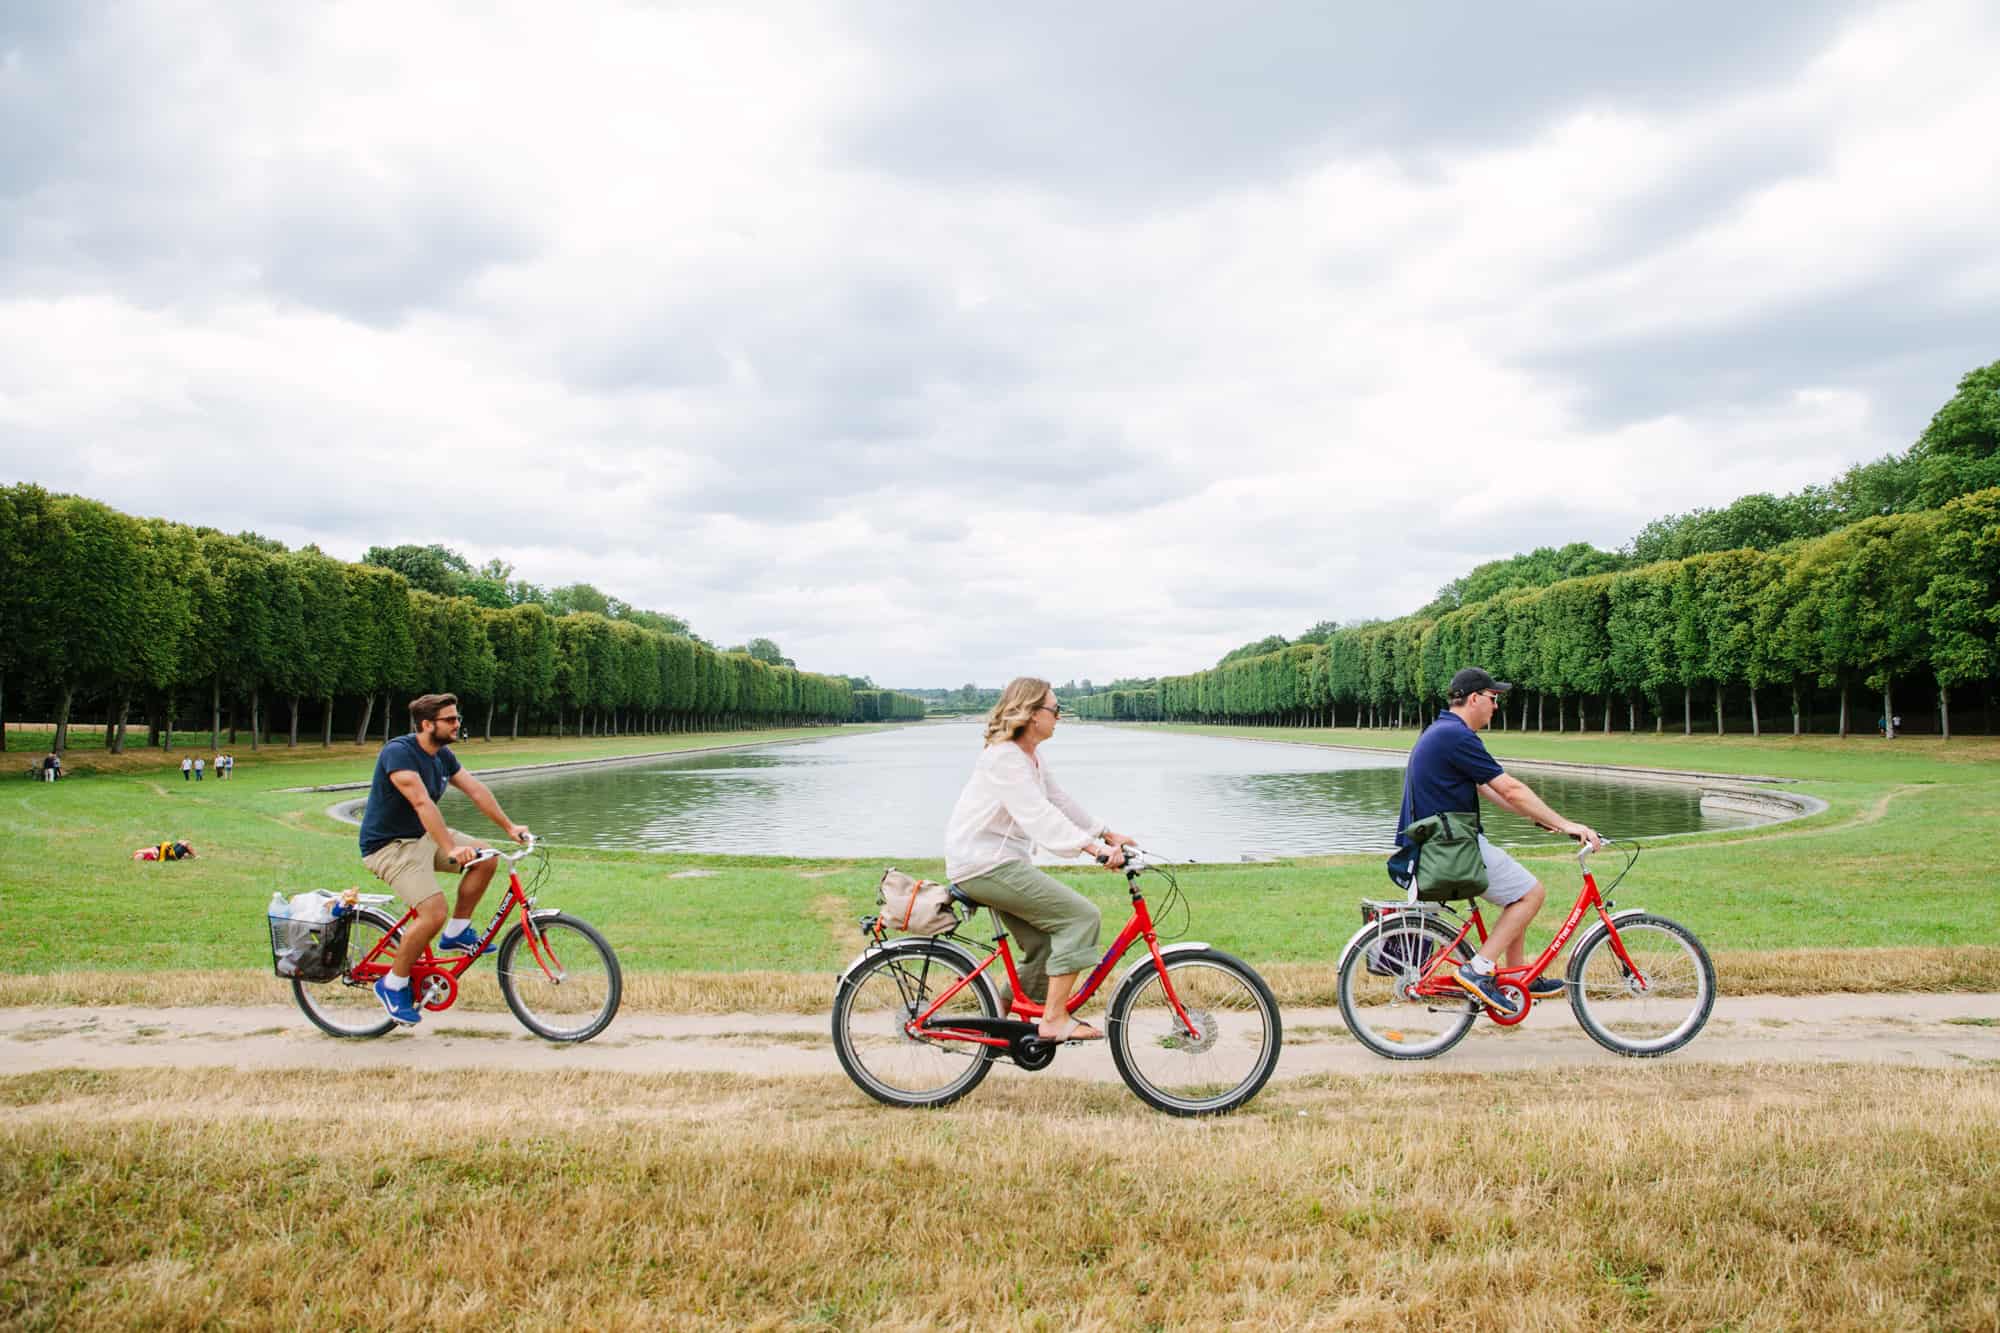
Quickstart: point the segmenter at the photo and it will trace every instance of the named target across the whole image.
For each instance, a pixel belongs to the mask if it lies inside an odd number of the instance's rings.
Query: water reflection
[[[497,779],[509,813],[559,843],[657,851],[845,857],[941,856],[944,823],[981,747],[976,725],[917,726],[823,741]],[[1203,860],[1384,850],[1390,840],[1401,793],[1403,754],[1327,750],[1067,723],[1045,753],[1067,788],[1095,813],[1165,854]],[[1694,787],[1529,773],[1524,776],[1556,809],[1616,836],[1644,836],[1753,823],[1754,817],[1726,812],[1702,813]],[[1488,835],[1508,845],[1561,841],[1489,806]],[[455,791],[445,801],[447,818],[460,827],[477,827],[478,817]]]

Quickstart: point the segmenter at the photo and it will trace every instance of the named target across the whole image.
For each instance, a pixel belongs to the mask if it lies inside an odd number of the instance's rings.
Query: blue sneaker
[[[1520,1006],[1505,992],[1500,989],[1492,975],[1482,975],[1474,971],[1469,963],[1460,967],[1453,976],[1457,984],[1480,1002],[1489,1006],[1501,1016],[1511,1018],[1520,1011]]]
[[[480,936],[472,926],[468,925],[455,934],[441,934],[435,942],[435,948],[441,951],[471,953],[477,951],[480,941]]]
[[[399,1023],[413,1026],[421,1022],[421,1014],[413,1000],[413,987],[408,986],[392,990],[386,984],[386,978],[375,982],[373,989],[390,1017]]]
[[[1566,981],[1558,977],[1544,976],[1536,979],[1528,985],[1527,990],[1532,997],[1539,999],[1560,995],[1566,990]]]

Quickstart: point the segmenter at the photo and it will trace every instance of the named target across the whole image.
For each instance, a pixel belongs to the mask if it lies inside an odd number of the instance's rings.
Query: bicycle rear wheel
[[[572,1043],[585,1041],[601,1033],[615,1017],[622,995],[622,973],[611,947],[596,929],[580,919],[559,912],[535,916],[532,922],[542,957],[529,947],[525,927],[518,922],[504,937],[497,954],[497,974],[502,995],[519,1022],[536,1035],[550,1041]]]
[[[1283,1041],[1279,1007],[1265,982],[1249,965],[1217,949],[1169,952],[1163,960],[1173,993],[1195,1030],[1191,1035],[1166,993],[1159,966],[1147,962],[1123,983],[1109,1006],[1107,1028],[1114,1064],[1132,1092],[1153,1108],[1181,1116],[1223,1115],[1254,1098],[1275,1069]]]
[[[1412,1060],[1436,1057],[1462,1040],[1478,1017],[1470,997],[1416,996],[1411,992],[1440,952],[1452,949],[1454,933],[1433,919],[1416,912],[1397,912],[1379,919],[1372,933],[1359,936],[1340,963],[1337,990],[1342,1018],[1351,1033],[1372,1052],[1389,1059]],[[1471,951],[1461,940],[1454,957],[1439,963],[1439,974],[1472,958]]]
[[[330,982],[314,983],[293,979],[291,984],[295,1000],[308,1018],[322,1031],[337,1038],[374,1038],[385,1034],[398,1025],[387,1014],[373,990],[372,980],[352,980],[352,966],[367,956],[385,936],[391,937],[379,960],[386,967],[396,947],[395,920],[373,907],[358,907],[350,927],[348,972]]]
[[[1577,950],[1568,968],[1568,987],[1573,1012],[1586,1033],[1607,1049],[1632,1057],[1656,1057],[1684,1047],[1704,1027],[1714,1004],[1716,988],[1713,966],[1703,946],[1688,929],[1668,919],[1645,913],[1616,919],[1617,935],[1638,974],[1629,969],[1612,946],[1610,932],[1599,928]]]
[[[976,1043],[907,1035],[903,1025],[922,1013],[963,977],[972,978],[930,1022],[946,1027],[953,1017],[1000,1017],[997,998],[968,955],[958,949],[928,941],[891,946],[860,963],[840,981],[832,1011],[832,1036],[841,1067],[862,1090],[885,1104],[907,1107],[944,1106],[966,1095],[988,1075],[993,1048]]]

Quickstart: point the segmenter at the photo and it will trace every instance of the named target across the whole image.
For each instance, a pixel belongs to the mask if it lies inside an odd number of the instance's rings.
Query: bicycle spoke
[[[1607,934],[1596,937],[1578,961],[1572,986],[1572,1006],[1587,1032],[1609,1048],[1629,1054],[1659,1054],[1685,1044],[1704,1023],[1713,1001],[1713,973],[1699,945],[1684,929],[1664,920],[1642,918],[1618,922],[1619,937],[1631,966],[1614,949]]]
[[[941,1104],[963,1094],[983,1076],[990,1049],[977,1043],[910,1034],[905,1027],[973,969],[954,955],[926,950],[886,954],[865,964],[844,982],[834,1013],[834,1036],[844,1066],[864,1089],[882,1100],[898,1104]],[[948,1027],[953,1018],[995,1016],[982,988],[975,983],[964,986],[931,1018],[932,1027]]]
[[[1168,995],[1156,967],[1142,972],[1131,995],[1114,1001],[1112,1038],[1121,1073],[1141,1096],[1159,1107],[1186,1114],[1233,1109],[1260,1088],[1275,1063],[1280,1037],[1276,1004],[1241,963],[1211,956],[1169,956],[1167,968],[1178,1010]]]

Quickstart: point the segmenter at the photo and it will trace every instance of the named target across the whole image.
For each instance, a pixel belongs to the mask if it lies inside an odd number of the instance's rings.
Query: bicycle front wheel
[[[1478,1016],[1470,997],[1416,995],[1415,988],[1427,975],[1445,975],[1472,957],[1470,949],[1460,941],[1455,954],[1432,965],[1441,953],[1452,950],[1454,934],[1440,923],[1418,912],[1397,912],[1380,918],[1372,933],[1360,936],[1341,961],[1337,987],[1339,1007],[1348,1030],[1368,1049],[1385,1058],[1408,1061],[1435,1057],[1463,1040]]]
[[[974,1042],[910,1036],[904,1025],[924,1013],[962,978],[971,978],[931,1020],[932,1025],[948,1026],[953,1018],[1000,1018],[997,999],[968,956],[956,948],[922,942],[889,947],[862,962],[841,979],[832,1010],[832,1037],[842,1069],[866,1093],[885,1104],[907,1107],[942,1107],[966,1095],[988,1075],[993,1048]]]
[[[583,1042],[601,1033],[615,1017],[622,995],[622,973],[610,945],[596,929],[580,919],[559,912],[536,916],[527,926],[517,923],[504,938],[497,952],[498,979],[502,995],[518,1021],[536,1035],[550,1041],[568,1043]],[[536,935],[531,948],[527,929]]]
[[[1107,1031],[1114,1063],[1131,1091],[1154,1109],[1181,1116],[1216,1115],[1237,1109],[1257,1094],[1275,1070],[1282,1042],[1281,1018],[1275,998],[1254,968],[1214,948],[1171,952],[1163,958],[1172,999],[1157,964],[1142,965],[1120,988],[1109,1007]]]
[[[384,1035],[397,1026],[374,993],[372,980],[355,980],[352,976],[353,965],[370,955],[386,935],[389,939],[377,961],[386,969],[400,940],[395,934],[396,921],[373,907],[356,908],[349,935],[349,970],[330,982],[316,983],[293,979],[291,984],[295,1000],[308,1019],[323,1032],[338,1038],[372,1038]]]
[[[1645,913],[1616,919],[1615,928],[1631,968],[1612,945],[1611,932],[1599,929],[1579,947],[1568,968],[1568,987],[1573,1012],[1586,1033],[1605,1048],[1626,1056],[1654,1057],[1677,1050],[1692,1040],[1706,1023],[1714,1004],[1716,988],[1713,966],[1703,946],[1688,929],[1668,919]]]

